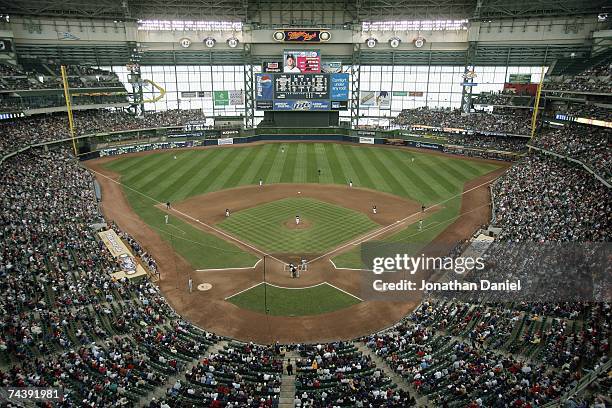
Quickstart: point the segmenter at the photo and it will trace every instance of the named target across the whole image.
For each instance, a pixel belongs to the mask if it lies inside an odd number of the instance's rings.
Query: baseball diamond
[[[259,143],[261,144],[134,154],[117,158],[104,158],[88,163],[109,196],[115,195],[108,204],[103,199],[103,210],[112,218],[121,218],[146,232],[140,239],[152,244],[151,236],[159,237],[157,243],[167,249],[177,270],[167,278],[181,283],[189,275],[198,282],[214,283],[231,275],[231,284],[214,284],[206,298],[191,299],[183,306],[173,296],[169,296],[176,309],[186,314],[196,304],[222,303],[224,309],[262,312],[261,304],[271,297],[259,286],[243,294],[244,289],[266,282],[283,287],[299,287],[310,284],[326,283],[331,303],[322,309],[319,303],[301,302],[297,296],[278,297],[289,303],[275,309],[274,316],[317,316],[323,310],[349,313],[356,306],[376,310],[371,301],[358,305],[345,302],[346,293],[359,297],[361,273],[360,242],[377,240],[418,244],[423,248],[435,240],[437,246],[452,247],[456,239],[465,238],[488,211],[488,203],[479,198],[466,202],[466,198],[486,189],[488,177],[495,177],[505,166],[497,162],[444,156],[439,154],[385,147],[370,147],[333,143]],[[309,269],[293,280],[284,265],[298,264],[306,259]],[[239,323],[233,328],[240,337],[252,338],[251,324],[259,318],[251,316],[242,328]],[[117,213],[117,200],[126,202],[121,214]],[[205,319],[206,313],[200,313],[194,319]],[[304,222],[295,225],[296,214]],[[419,220],[424,220],[424,228],[418,229]],[[375,215],[371,210],[372,204],[379,209]],[[385,319],[379,319],[379,326],[383,328]],[[165,224],[164,214],[169,216],[169,223]],[[281,293],[283,289],[277,289],[269,293]],[[238,300],[228,302],[238,293]],[[348,275],[343,270],[357,271]]]

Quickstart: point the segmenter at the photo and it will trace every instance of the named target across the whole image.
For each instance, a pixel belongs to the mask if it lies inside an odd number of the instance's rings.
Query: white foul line
[[[326,282],[322,282],[314,285],[303,287],[286,287],[273,284],[261,281],[263,282],[258,283],[223,299],[227,300],[263,284],[273,287],[281,289],[294,290],[300,290],[309,289],[324,285],[327,285],[354,298],[360,301],[364,301],[357,296],[338,287],[330,283]]]
[[[256,287],[265,283],[265,282],[262,281],[262,282],[256,284],[249,287],[234,294],[228,297],[224,298],[224,300],[227,300],[238,295],[243,293]]]
[[[223,231],[208,224],[204,223],[197,219],[176,209],[172,208],[170,210],[175,212],[194,222],[198,223],[227,238],[249,248],[258,253],[271,258],[279,262],[284,265],[288,265],[285,262],[243,241]],[[163,203],[145,194],[110,177],[93,169],[89,169],[90,171],[103,177],[117,184],[125,187],[145,197],[158,204],[163,204]]]
[[[349,246],[353,245],[357,245],[367,240],[374,238],[395,227],[400,226],[404,222],[413,217],[419,214],[419,211],[402,219],[395,221],[395,223],[386,226],[374,231],[338,247],[307,262],[310,263],[328,256],[341,250]],[[429,207],[430,208],[437,206],[449,201],[454,198],[464,195],[472,191],[485,185],[491,184],[492,180],[480,184],[467,190],[452,196],[434,205]]]
[[[197,272],[219,271],[232,270],[247,270],[254,269],[262,260],[263,259],[259,259],[253,266],[249,267],[245,267],[225,268],[220,268],[200,269],[196,269]]]

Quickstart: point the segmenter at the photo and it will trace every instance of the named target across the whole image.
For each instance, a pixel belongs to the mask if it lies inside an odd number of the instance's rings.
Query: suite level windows
[[[362,31],[366,32],[385,31],[433,31],[456,30],[467,30],[468,26],[468,20],[464,19],[460,20],[413,20],[391,21],[382,21],[362,22]]]
[[[138,20],[138,29],[148,31],[235,31],[242,31],[242,22],[220,21],[194,21],[172,20]]]

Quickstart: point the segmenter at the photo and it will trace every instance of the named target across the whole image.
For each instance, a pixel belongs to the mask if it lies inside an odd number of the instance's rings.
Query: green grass
[[[130,204],[136,213],[154,230],[173,247],[175,251],[190,263],[194,269],[204,269],[238,267],[252,267],[257,261],[257,257],[214,235],[206,233],[174,216],[170,215],[169,224],[165,224],[164,212],[152,205],[151,200],[129,189],[125,189],[125,193]]]
[[[373,189],[412,199],[430,206],[460,193],[465,182],[497,169],[498,165],[465,159],[444,157],[437,155],[394,148],[370,147],[331,143],[271,143],[235,148],[215,148],[199,150],[163,151],[137,157],[122,157],[107,164],[109,169],[120,174],[122,183],[162,202],[177,202],[193,196],[243,185],[257,184],[261,177],[266,184],[283,182],[292,183],[322,183],[345,184],[352,179],[355,186]],[[174,241],[175,248],[190,262],[200,265],[217,265],[228,261],[227,267],[242,265],[253,257],[242,253],[240,249],[230,244],[222,251],[202,249],[208,247],[220,247],[222,241],[196,229],[189,234],[197,244],[191,244],[186,241]],[[150,208],[152,201],[148,203],[136,194],[127,193],[128,200],[137,213],[150,225],[158,226],[162,219],[161,212]],[[447,208],[434,214],[425,222],[441,222],[459,215],[460,199],[445,204]],[[404,240],[431,240],[449,223],[445,223],[415,238],[414,227],[400,233],[392,239]],[[354,255],[344,255],[336,260],[338,266],[355,267]],[[317,168],[322,171],[319,179]]]
[[[358,299],[343,292],[326,283],[314,287],[301,289],[294,289],[280,288],[266,284],[261,284],[228,299],[228,301],[240,307],[264,314],[267,306],[269,315],[284,316],[300,316],[321,314],[344,308],[359,303]]]
[[[414,244],[407,247],[409,252],[414,252],[408,255],[416,255],[420,248],[424,247],[456,220],[459,214],[461,202],[461,197],[455,197],[443,204],[445,207],[440,210],[429,215],[424,221],[422,230],[418,231],[418,222],[414,223],[407,228],[384,239],[383,242],[388,242]],[[359,269],[364,267],[361,258],[361,248],[357,246],[331,259],[337,267]]]
[[[217,226],[233,235],[237,236],[263,250],[273,253],[293,253],[297,254],[312,253],[321,253],[379,226],[364,214],[331,204],[308,198],[286,198],[237,212]],[[293,223],[296,215],[300,215],[301,219],[311,224],[307,229],[290,229],[285,226],[286,222]]]

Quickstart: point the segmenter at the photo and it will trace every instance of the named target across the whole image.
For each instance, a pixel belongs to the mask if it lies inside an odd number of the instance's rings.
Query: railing
[[[533,146],[527,143],[527,147],[531,149],[537,150],[545,154],[551,155],[580,165],[588,172],[594,176],[598,180],[607,187],[610,188],[612,187],[611,184],[600,176],[592,169],[586,164],[579,160],[566,156],[557,153],[538,147]]]
[[[612,360],[608,360],[607,362],[581,379],[574,387],[561,397],[558,400],[550,402],[541,406],[543,408],[562,407],[567,400],[573,397],[581,391],[583,390],[596,380],[599,375],[609,370],[612,366]]]

